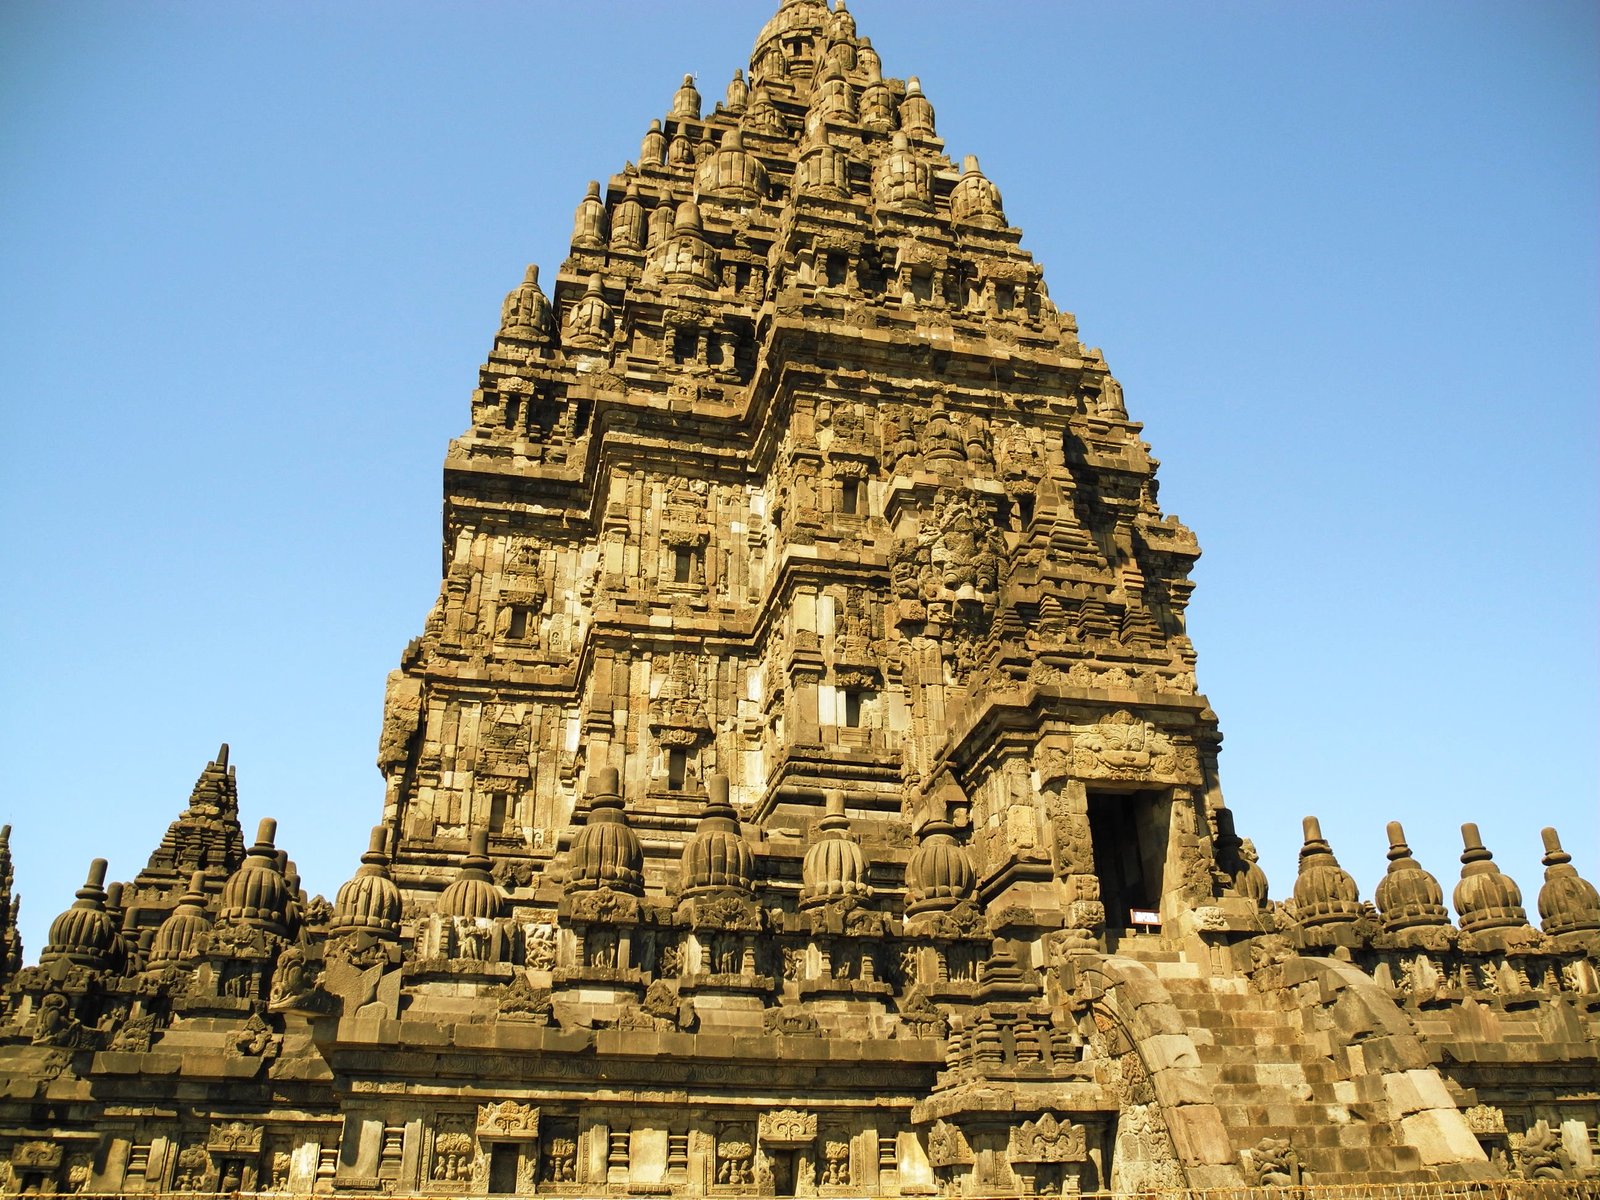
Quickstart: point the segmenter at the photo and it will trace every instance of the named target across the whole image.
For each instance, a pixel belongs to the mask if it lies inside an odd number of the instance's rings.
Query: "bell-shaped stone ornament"
[[[660,167],[666,162],[667,142],[659,119],[653,119],[642,141],[640,163],[641,167]]]
[[[728,781],[725,776],[714,774],[707,777],[707,803],[695,833],[685,845],[679,874],[684,897],[717,892],[748,894],[753,890],[754,855],[741,833],[737,815],[728,799]]]
[[[900,127],[910,135],[920,137],[935,137],[934,109],[922,92],[919,78],[912,76],[907,81],[906,93],[899,106]]]
[[[685,74],[681,85],[674,94],[671,112],[672,116],[679,119],[698,120],[701,114],[701,96],[694,83],[694,77],[690,74]]]
[[[848,834],[849,822],[845,814],[845,800],[843,792],[831,791],[826,796],[825,817],[818,823],[816,839],[803,859],[800,904],[803,909],[839,899],[867,897],[871,892],[866,882],[867,864],[860,847]]]
[[[1387,826],[1389,867],[1375,891],[1374,898],[1383,931],[1394,934],[1418,929],[1449,926],[1449,914],[1444,906],[1442,889],[1436,878],[1418,863],[1405,840],[1403,828],[1399,822],[1390,822]]]
[[[961,174],[952,190],[950,199],[952,216],[956,222],[992,229],[1003,229],[1006,224],[998,188],[982,174],[977,157],[969,155],[964,160]]]
[[[749,96],[749,89],[745,81],[743,71],[736,70],[732,79],[728,85],[726,93],[725,106],[732,113],[741,113],[747,105]]]
[[[1592,937],[1600,932],[1600,893],[1592,883],[1581,877],[1573,866],[1571,856],[1562,847],[1556,829],[1548,827],[1541,830],[1545,851],[1542,861],[1546,868],[1545,879],[1537,900],[1543,932],[1552,937],[1570,939]]]
[[[568,855],[568,887],[572,890],[590,890],[604,887],[636,895],[643,892],[643,850],[638,838],[628,823],[619,785],[619,772],[608,766],[596,772],[594,790],[586,823],[575,836]]]
[[[500,336],[527,341],[539,341],[548,337],[550,322],[550,308],[548,300],[539,285],[539,267],[530,263],[521,283],[507,295],[502,307]]]
[[[107,895],[103,886],[107,867],[107,860],[96,858],[91,863],[84,885],[77,891],[74,903],[51,923],[48,942],[40,957],[40,965],[47,968],[61,961],[95,970],[105,970],[112,967],[117,948],[119,933],[116,921],[106,910]]]
[[[257,839],[244,862],[225,883],[221,894],[218,924],[257,928],[281,936],[288,934],[288,909],[291,897],[283,871],[283,860],[274,845],[277,822],[270,817],[260,821]]]
[[[588,185],[585,196],[576,209],[572,245],[576,249],[603,249],[606,245],[605,222],[605,210],[598,181],[591,181]]]
[[[508,908],[507,896],[490,874],[491,860],[487,853],[488,831],[476,828],[470,835],[468,855],[464,858],[456,878],[440,895],[435,909],[440,917],[474,920],[495,920],[505,916]]]
[[[603,350],[610,346],[613,328],[613,310],[604,295],[604,282],[600,274],[596,273],[590,279],[583,297],[569,310],[564,326],[563,341],[570,350]]]
[[[1531,932],[1518,885],[1492,861],[1492,853],[1484,846],[1476,823],[1466,823],[1461,826],[1464,848],[1461,858],[1461,877],[1454,890],[1453,901],[1459,917],[1461,932],[1476,935],[1499,930]]]
[[[1299,857],[1299,870],[1293,893],[1297,923],[1304,929],[1353,924],[1363,915],[1356,882],[1338,863],[1328,842],[1323,838],[1317,818],[1308,816],[1303,821],[1304,842]]]
[[[890,150],[878,161],[873,178],[874,199],[883,209],[921,212],[932,210],[932,174],[930,166],[912,147],[906,133],[898,132],[893,135]]]

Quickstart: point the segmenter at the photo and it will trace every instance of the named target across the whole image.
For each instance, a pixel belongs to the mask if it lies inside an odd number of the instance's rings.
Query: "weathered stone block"
[[[1432,1109],[1405,1116],[1400,1122],[1400,1131],[1405,1142],[1416,1148],[1424,1164],[1431,1166],[1448,1163],[1481,1163],[1487,1161],[1483,1150],[1458,1112]]]

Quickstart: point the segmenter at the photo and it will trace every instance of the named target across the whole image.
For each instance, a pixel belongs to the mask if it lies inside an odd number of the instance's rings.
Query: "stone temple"
[[[1388,871],[1366,902],[1310,818],[1297,877],[1277,900],[1222,800],[1217,717],[1199,691],[1184,622],[1197,539],[1158,505],[1154,461],[1101,354],[1081,344],[975,158],[948,156],[917,78],[890,78],[842,0],[784,0],[718,102],[685,80],[625,168],[578,201],[569,257],[543,286],[535,267],[507,297],[464,432],[447,450],[442,589],[389,681],[378,758],[387,794],[369,849],[333,902],[306,896],[269,819],[248,844],[226,746],[133,880],[107,885],[98,859],[32,967],[16,944],[9,847],[0,845],[0,1186],[13,1192],[652,1196],[1007,1196],[1303,1188],[1302,1195],[1595,1195],[1600,1100],[1600,898],[1548,829],[1537,917],[1468,824],[1453,902],[1391,824]]]

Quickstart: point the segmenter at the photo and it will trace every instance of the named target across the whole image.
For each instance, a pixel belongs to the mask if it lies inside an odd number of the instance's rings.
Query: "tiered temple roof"
[[[1038,1195],[1347,1182],[1382,1189],[1512,1178],[1583,1183],[1600,1114],[1600,898],[1548,829],[1539,927],[1470,824],[1453,906],[1391,824],[1390,868],[1369,904],[1312,817],[1290,897],[1276,901],[1219,788],[1217,717],[1198,690],[1184,619],[1197,540],[1157,503],[1156,464],[1101,353],[1082,345],[975,158],[948,156],[918,79],[892,77],[842,1],[785,0],[715,103],[687,76],[619,173],[581,189],[569,254],[545,290],[535,266],[507,296],[464,432],[446,454],[443,577],[436,605],[389,679],[379,753],[386,805],[361,864],[332,902],[306,896],[268,818],[247,852],[226,745],[141,873],[117,885],[98,858],[35,968],[18,963],[8,844],[0,832],[0,1190],[746,1196]]]

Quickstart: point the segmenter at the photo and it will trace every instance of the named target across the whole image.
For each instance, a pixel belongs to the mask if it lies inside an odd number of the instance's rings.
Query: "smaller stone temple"
[[[975,157],[949,157],[918,79],[891,77],[843,1],[783,0],[711,111],[688,76],[620,171],[581,190],[569,254],[545,290],[536,267],[514,271],[463,432],[446,451],[440,593],[388,681],[377,761],[386,794],[366,852],[333,899],[308,896],[270,818],[247,843],[235,768],[224,745],[134,878],[112,883],[99,857],[31,966],[17,940],[8,829],[0,832],[0,1193],[709,1197],[1289,1196],[1310,1199],[1600,1197],[1600,896],[1548,828],[1535,914],[1469,823],[1452,895],[1390,824],[1387,873],[1365,892],[1309,817],[1296,879],[1276,897],[1221,793],[1220,734],[1185,626],[1196,535],[1158,504],[1157,465],[1101,352],[1080,342]]]

